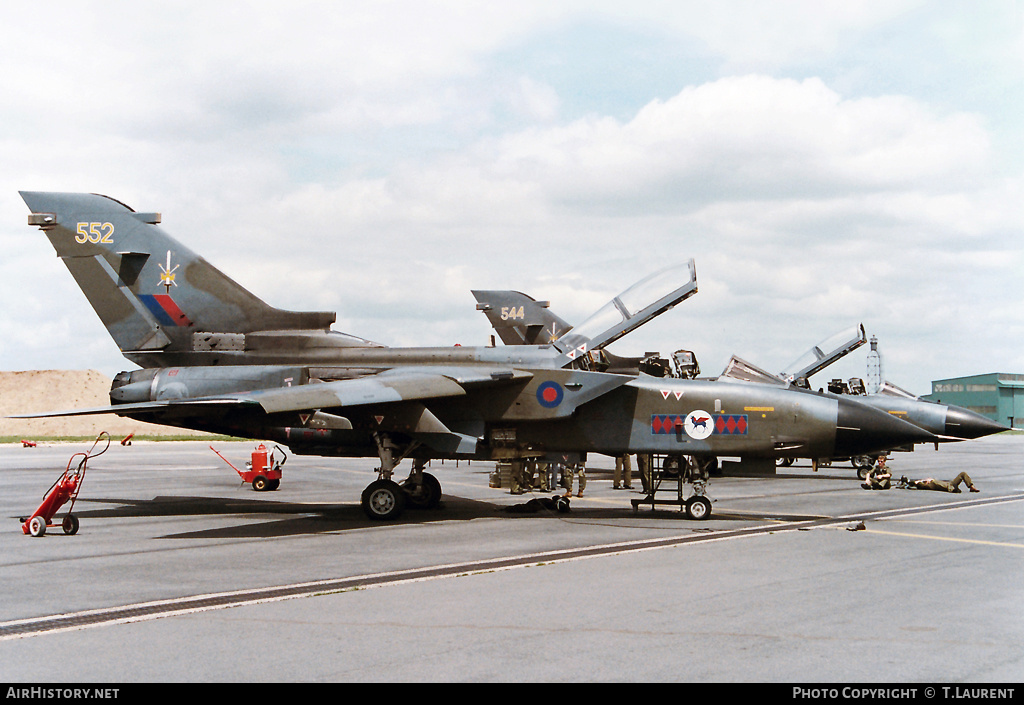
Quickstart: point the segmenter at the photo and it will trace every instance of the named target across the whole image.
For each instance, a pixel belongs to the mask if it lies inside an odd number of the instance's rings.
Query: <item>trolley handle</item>
[[[111,438],[109,433],[103,430],[97,437],[92,446],[86,455],[86,459],[93,457],[97,457],[108,450],[111,442]],[[97,453],[93,453],[96,447],[105,436],[106,444],[103,449]]]

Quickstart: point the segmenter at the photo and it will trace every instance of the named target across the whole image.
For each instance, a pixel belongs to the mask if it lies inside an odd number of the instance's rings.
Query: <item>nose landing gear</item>
[[[643,498],[630,500],[635,513],[641,504],[651,504],[652,511],[657,504],[670,504],[679,506],[681,510],[685,511],[688,518],[695,520],[704,520],[709,518],[712,512],[712,502],[706,495],[710,463],[690,456],[668,455],[661,460],[660,468],[656,455],[647,462],[652,477],[644,484],[648,494]],[[666,479],[673,480],[675,499],[656,499],[655,494],[662,489],[662,482]],[[684,488],[687,484],[692,485],[692,494],[684,499]],[[673,487],[666,487],[667,491]]]

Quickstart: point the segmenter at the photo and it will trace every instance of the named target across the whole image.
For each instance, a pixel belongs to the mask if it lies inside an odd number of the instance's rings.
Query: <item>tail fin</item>
[[[223,349],[243,350],[245,334],[271,330],[328,330],[337,317],[331,312],[290,312],[271,307],[162,230],[159,213],[138,213],[114,199],[97,194],[20,192],[32,213],[27,221],[43,230],[123,354],[146,367],[147,355],[155,352],[186,353]]]
[[[537,301],[524,293],[508,290],[473,290],[472,293],[478,302],[477,309],[483,312],[505,345],[540,345],[549,343],[558,338],[570,329],[571,325],[550,311],[548,302]]]

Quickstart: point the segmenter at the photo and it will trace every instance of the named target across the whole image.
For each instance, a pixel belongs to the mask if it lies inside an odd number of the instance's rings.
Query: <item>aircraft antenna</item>
[[[873,335],[870,340],[870,350],[867,356],[867,379],[868,393],[876,393],[881,389],[883,382],[883,374],[881,353],[878,349],[878,342],[877,337]]]

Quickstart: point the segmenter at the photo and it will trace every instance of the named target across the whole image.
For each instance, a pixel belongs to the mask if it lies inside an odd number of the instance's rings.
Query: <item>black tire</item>
[[[260,492],[267,490],[269,482],[265,476],[259,475],[254,478],[255,479],[251,482],[253,490]]]
[[[857,472],[858,477],[863,480],[866,479],[871,470],[873,469],[875,462],[874,458],[870,456],[855,456],[851,458],[851,462]]]
[[[269,480],[267,490],[272,491],[277,490],[280,486],[281,480],[279,479]]]
[[[442,489],[439,481],[432,474],[424,472],[422,476],[422,482],[418,488],[409,481],[404,482],[401,486],[405,491],[407,503],[411,507],[421,509],[433,509],[439,505],[442,495]]]
[[[686,501],[685,506],[688,517],[694,520],[704,520],[710,517],[712,510],[712,506],[710,500],[703,496],[693,496]]]
[[[62,529],[66,535],[74,535],[78,532],[80,524],[78,519],[74,514],[69,514],[62,520]]]
[[[361,501],[362,508],[369,518],[380,521],[390,521],[398,518],[404,510],[407,493],[396,483],[389,480],[377,480],[366,487],[362,494]]]

